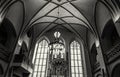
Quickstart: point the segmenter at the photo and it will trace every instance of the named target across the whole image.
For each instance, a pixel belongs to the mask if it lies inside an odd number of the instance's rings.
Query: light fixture
[[[62,34],[58,31],[54,32],[54,34],[55,40],[49,44],[49,47],[50,53],[52,56],[51,55],[52,59],[53,59],[57,58],[56,59],[64,58],[65,60],[65,48],[64,44],[60,39],[60,35]]]
[[[65,48],[64,44],[60,39],[60,35],[62,34],[58,31],[57,31],[55,32],[54,33],[55,40],[49,44],[49,53],[50,51],[49,56],[49,63],[48,67],[49,65],[48,69],[50,70],[48,70],[50,73],[49,72],[48,76],[53,77],[53,76],[56,77],[60,77],[58,76],[63,77],[66,69],[67,68],[66,64],[67,62],[66,63],[66,58],[65,54],[66,56],[65,52]]]
[[[60,35],[62,34],[58,31],[54,32],[54,34],[55,40],[49,44],[50,55],[51,54],[52,55],[52,59],[55,58],[64,58],[63,56],[65,53],[65,49],[64,44],[60,39]]]
[[[55,38],[59,38],[61,34],[61,33],[57,31],[57,32],[54,33]]]

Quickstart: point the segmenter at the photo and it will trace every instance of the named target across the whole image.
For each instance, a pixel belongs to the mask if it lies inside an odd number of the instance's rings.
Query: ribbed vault
[[[42,2],[46,2],[46,4],[44,4],[42,8],[35,14],[28,24],[26,29],[29,30],[30,28],[35,26],[36,28],[40,29],[38,33],[39,33],[39,35],[42,33],[46,32],[48,30],[58,26],[58,25],[66,28],[70,30],[70,31],[74,31],[75,32],[79,34],[77,35],[81,35],[81,30],[84,29],[80,27],[84,27],[92,31],[93,31],[93,29],[88,20],[75,6],[71,4],[71,2],[75,2],[79,0],[45,0]]]

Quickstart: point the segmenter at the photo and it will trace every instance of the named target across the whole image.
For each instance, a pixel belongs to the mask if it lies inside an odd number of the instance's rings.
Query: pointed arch
[[[48,55],[49,51],[48,53],[48,39],[46,37],[42,37],[42,39],[41,37],[39,41],[38,39],[38,43],[37,41],[36,45],[33,58],[34,62],[33,60],[34,65],[34,69],[33,72],[32,77],[46,77],[47,73],[47,69],[46,71],[47,67]]]
[[[7,52],[12,52],[12,46],[14,46],[15,40],[17,36],[15,29],[12,22],[8,19],[6,18],[5,17],[1,25],[0,26],[0,44],[2,47],[6,47],[3,49],[7,49]]]
[[[112,19],[110,20],[106,23],[101,36],[102,39],[103,49],[106,53],[111,47],[112,47],[116,45],[119,41],[120,37],[118,33],[114,23]]]
[[[49,37],[44,36],[41,37],[36,40],[38,40],[37,43],[39,43],[43,40],[46,40],[49,44],[50,42],[48,38]]]
[[[71,42],[70,45],[70,52],[71,62],[71,66],[70,64],[71,68],[71,77],[83,77],[83,68],[81,56],[81,51],[80,47],[81,49],[79,42],[78,42],[75,40]]]

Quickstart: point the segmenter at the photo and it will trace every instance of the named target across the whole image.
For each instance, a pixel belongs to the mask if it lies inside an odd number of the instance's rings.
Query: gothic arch
[[[42,37],[38,38],[37,43],[41,42],[44,38],[48,43],[50,43],[50,39],[49,41],[48,37],[44,36],[40,36]]]
[[[0,27],[0,44],[8,49],[11,50],[12,47],[11,47],[11,44],[13,44],[15,39],[17,35],[16,34],[15,28],[13,27],[13,24],[7,18],[4,19]],[[13,46],[13,45],[12,45]]]
[[[8,20],[12,23],[16,33],[16,35],[19,35],[19,31],[20,31],[24,23],[25,19],[24,20],[25,16],[25,9],[24,2],[20,0],[16,1],[10,1],[7,3],[8,7],[8,10],[5,16],[5,18],[10,19]]]
[[[71,59],[70,57],[71,61],[71,64],[70,62],[71,66],[70,64],[71,68],[71,77],[78,76],[79,77],[84,76],[83,67],[83,63],[81,51],[81,47],[79,42],[76,41],[78,40],[73,40],[70,44],[70,55]],[[76,68],[76,73],[74,72],[75,70]]]
[[[48,42],[45,38],[41,38],[38,43],[37,48],[34,53],[33,59],[34,61],[33,60],[34,64],[34,68],[35,67],[33,71],[32,77],[37,76],[35,75],[39,76],[42,76],[44,73],[44,76],[47,75],[45,71],[46,71],[48,58],[47,56],[49,52],[48,51]],[[38,69],[39,68],[41,69]]]
[[[115,26],[113,20],[112,19],[110,20],[106,23],[101,36],[103,46],[105,47],[103,47],[104,51],[105,51],[109,50],[111,47],[117,44],[117,42],[120,38]]]
[[[38,38],[34,46],[36,46],[34,48],[34,52],[31,53],[33,53],[32,62],[33,63],[34,63],[35,55],[36,55],[39,43],[43,40],[46,40],[48,44],[50,43],[49,39],[45,36],[40,37],[42,38]]]
[[[81,38],[72,38],[70,42],[69,41],[69,45],[74,41],[78,42],[81,46],[81,42],[82,44],[83,42]]]

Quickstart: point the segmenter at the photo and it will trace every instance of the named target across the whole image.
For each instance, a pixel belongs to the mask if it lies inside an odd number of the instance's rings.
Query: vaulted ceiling
[[[30,30],[29,29],[34,27],[36,32],[38,33],[34,32],[39,35],[35,35],[37,36],[41,35],[40,34],[45,32],[51,29],[51,30],[55,27],[60,26],[65,28],[69,30],[74,33],[84,37],[86,33],[87,28],[88,29],[92,31],[94,26],[94,9],[96,0],[25,0],[25,6],[27,11],[26,12],[26,18],[25,23],[26,27],[26,31]]]
[[[15,21],[14,25],[19,25],[17,26],[21,25],[16,23],[18,22],[22,22],[19,18],[16,18],[21,16],[21,15],[22,14],[24,14],[23,17],[24,18],[20,17],[22,18],[20,19],[24,19],[23,21],[24,30],[25,34],[26,32],[30,32],[31,34],[32,30],[30,29],[34,29],[34,34],[35,38],[39,37],[40,36],[44,33],[54,29],[60,29],[60,28],[67,31],[71,32],[79,36],[83,39],[86,39],[86,35],[88,31],[93,32],[94,32],[95,25],[94,18],[95,5],[97,0],[22,0],[24,6],[22,6],[23,9],[23,13],[22,12],[22,9],[18,7],[22,5],[18,3],[17,3],[13,5],[12,6],[7,16],[9,20],[9,17],[11,21]],[[19,30],[20,27],[15,26],[16,31]],[[20,12],[20,15],[20,16],[17,16],[16,11]]]

